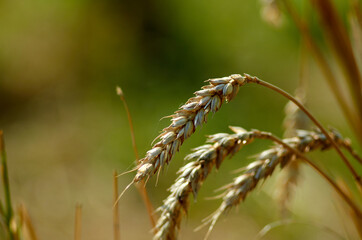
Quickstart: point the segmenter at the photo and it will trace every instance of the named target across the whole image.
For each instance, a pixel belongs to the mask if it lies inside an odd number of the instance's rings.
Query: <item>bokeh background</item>
[[[73,238],[75,205],[80,202],[83,206],[82,227],[82,238],[89,240],[112,239],[112,171],[123,172],[132,168],[135,160],[132,149],[128,123],[122,103],[114,90],[117,85],[122,87],[133,117],[136,139],[141,156],[148,150],[153,139],[170,122],[161,118],[171,114],[204,84],[204,79],[248,72],[293,93],[299,82],[302,46],[299,34],[292,21],[284,14],[280,15],[281,24],[277,27],[263,19],[261,2],[252,0],[236,1],[194,0],[172,1],[144,0],[140,1],[42,0],[1,0],[0,5],[0,128],[4,129],[13,200],[15,204],[24,203],[30,214],[40,239],[60,240]],[[167,195],[167,189],[176,177],[176,170],[185,163],[183,159],[192,148],[204,143],[205,135],[220,132],[230,132],[228,125],[242,126],[247,129],[257,128],[282,136],[285,99],[259,86],[250,85],[242,88],[235,100],[227,104],[187,141],[172,161],[168,169],[162,174],[156,187],[154,178],[150,180],[147,187],[152,202],[156,208]],[[329,228],[346,237],[348,223],[338,198],[326,183],[310,169],[303,167],[302,178],[291,206],[292,218],[302,223],[276,228],[264,239],[339,239]],[[217,224],[210,239],[251,239],[267,224],[280,219],[279,209],[274,197],[278,182],[279,170],[272,178],[256,189],[236,211],[232,211]],[[220,204],[220,200],[204,200],[217,194],[212,191],[231,181],[235,175],[230,172],[252,161],[250,157],[271,145],[268,141],[257,141],[223,164],[219,172],[211,174],[181,227],[180,239],[202,239],[206,229],[194,233],[193,229]],[[342,134],[351,138],[357,150],[361,150],[354,136],[314,61],[308,57],[308,106],[318,119],[339,129]],[[151,234],[147,214],[140,197],[133,186],[120,201],[121,239],[151,239]],[[353,186],[353,181],[334,151],[310,154],[319,164],[327,168],[329,173],[340,176]],[[310,12],[309,22],[322,46],[324,41],[318,29],[318,20],[308,6],[294,1],[301,13]],[[347,24],[349,1],[337,1],[338,9]],[[120,191],[132,180],[133,173],[119,177]]]

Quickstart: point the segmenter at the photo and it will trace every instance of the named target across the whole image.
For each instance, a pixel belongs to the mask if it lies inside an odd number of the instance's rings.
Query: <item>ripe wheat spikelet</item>
[[[186,139],[192,135],[197,127],[207,121],[207,116],[210,112],[214,113],[219,110],[224,101],[229,101],[235,97],[240,87],[246,83],[245,77],[238,74],[235,74],[228,77],[218,78],[207,80],[210,85],[203,86],[201,90],[194,92],[196,96],[189,99],[180,109],[170,116],[172,123],[166,128],[162,130],[162,132],[154,141],[160,138],[160,141],[158,142],[149,150],[144,158],[140,160],[140,163],[137,167],[137,173],[133,181],[134,183],[142,180],[156,173],[161,168],[168,163]]]
[[[296,155],[288,149],[280,145],[275,145],[275,146],[259,154],[255,161],[248,165],[242,174],[234,179],[234,182],[223,187],[226,191],[222,194],[223,198],[223,201],[217,211],[207,218],[206,223],[211,223],[209,229],[207,237],[221,215],[237,205],[246,198],[248,194],[256,187],[260,180],[265,180],[271,175],[278,165],[282,168],[292,160],[296,158]],[[297,130],[297,137],[284,139],[283,142],[303,153],[304,153],[318,149],[323,150],[330,148],[331,144],[325,136],[324,134],[318,131]],[[330,134],[339,146],[346,147],[350,145],[350,140],[344,140],[340,134],[336,130],[332,130]]]
[[[213,167],[219,168],[224,159],[229,155],[232,155],[240,150],[242,146],[251,143],[259,132],[257,131],[252,132],[243,131],[239,131],[234,134],[221,133],[209,136],[207,142],[212,144],[203,145],[192,150],[195,151],[184,158],[187,160],[197,159],[182,167],[178,172],[180,175],[176,180],[169,190],[171,193],[164,201],[164,203],[158,210],[162,212],[156,226],[157,232],[154,237],[154,239],[177,239],[177,231],[180,227],[183,213],[187,213],[189,202],[189,195],[192,194],[196,198],[199,189],[206,178],[211,171]]]
[[[157,210],[161,211],[161,216],[158,221],[156,226],[157,232],[154,236],[154,240],[169,239],[176,239],[183,215],[187,213],[189,204],[189,197],[192,193],[195,199],[201,186],[214,166],[218,169],[226,156],[231,156],[237,152],[245,145],[249,144],[255,139],[269,139],[270,133],[258,131],[259,130],[247,131],[238,127],[230,127],[236,134],[231,134],[221,133],[209,136],[207,142],[212,144],[206,144],[194,149],[194,152],[188,155],[185,159],[190,160],[197,159],[187,164],[178,171],[179,176],[169,190],[171,194],[164,200],[164,204]],[[324,149],[330,146],[324,135],[318,132],[308,131],[298,131],[298,137],[283,140],[287,143],[304,150],[304,152],[319,148]],[[334,137],[341,146],[347,144],[336,131]],[[266,153],[270,154],[280,149],[276,146],[260,156],[263,157]],[[258,167],[259,160],[247,167],[249,173],[253,168],[253,164]]]

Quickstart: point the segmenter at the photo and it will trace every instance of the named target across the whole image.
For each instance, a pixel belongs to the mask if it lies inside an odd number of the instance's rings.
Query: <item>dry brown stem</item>
[[[117,200],[118,196],[118,180],[117,175],[118,175],[116,171],[114,171],[113,174],[113,199],[115,203],[115,204],[113,208],[113,230],[114,240],[120,240],[120,229],[119,212],[119,204]]]
[[[333,138],[315,117],[311,114],[309,110],[306,109],[301,103],[288,93],[281,89],[275,86],[256,77],[251,77],[250,75],[246,74],[245,75],[245,81],[249,83],[255,83],[261,85],[270,89],[280,94],[288,99],[297,105],[309,118],[320,130],[326,137],[330,142],[333,147],[337,152],[340,157],[347,167],[352,174],[357,184],[361,187],[362,185],[362,181],[361,177],[356,171],[347,158],[343,153],[338,145]]]
[[[122,90],[119,86],[117,86],[116,91],[120,98],[123,103],[124,107],[126,111],[128,122],[129,124],[132,143],[134,154],[137,161],[137,164],[139,164],[139,155],[136,142],[133,124],[132,118],[129,110],[128,105],[124,96],[124,94]],[[147,211],[150,221],[152,228],[153,226],[154,229],[156,220],[153,214],[154,210],[154,209],[148,195],[147,191],[145,187],[144,180],[143,181],[142,179],[141,184],[137,184],[136,187],[146,207]],[[115,201],[115,205],[118,205],[118,200],[116,197]],[[117,234],[115,234],[116,238]]]

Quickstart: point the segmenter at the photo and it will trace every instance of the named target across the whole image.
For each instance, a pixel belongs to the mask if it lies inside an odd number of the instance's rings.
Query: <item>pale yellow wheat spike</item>
[[[201,88],[203,89],[195,92],[195,97],[190,98],[183,106],[171,116],[170,115],[172,124],[165,128],[157,138],[153,142],[159,139],[159,141],[149,150],[144,158],[140,160],[137,173],[134,179],[134,182],[138,182],[154,174],[163,166],[168,163],[179,149],[183,142],[195,132],[196,128],[206,122],[208,114],[217,112],[220,108],[223,102],[228,101],[235,97],[240,87],[246,83],[245,78],[246,77],[236,74],[228,77],[219,78],[207,80],[209,84]]]

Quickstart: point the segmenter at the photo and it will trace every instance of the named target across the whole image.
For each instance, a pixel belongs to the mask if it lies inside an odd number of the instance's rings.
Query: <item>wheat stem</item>
[[[328,133],[327,131],[321,124],[310,112],[310,111],[305,108],[301,103],[288,93],[278,87],[274,85],[264,81],[256,77],[252,77],[249,75],[245,74],[246,78],[246,81],[258,84],[268,88],[282,95],[297,105],[311,120],[331,142],[332,145],[340,156],[343,161],[353,175],[355,179],[355,180],[359,186],[362,186],[361,178],[340,149],[339,147],[333,139]]]
[[[11,240],[15,239],[16,235],[12,230],[11,227],[11,222],[13,218],[13,210],[11,202],[10,186],[9,181],[8,171],[7,164],[7,158],[5,148],[5,144],[4,139],[3,132],[4,131],[0,130],[0,145],[1,165],[1,172],[2,176],[4,193],[5,199],[5,217],[7,228],[8,226],[10,240]]]
[[[120,240],[120,229],[119,212],[119,205],[117,200],[118,196],[118,181],[116,169],[113,173],[113,197],[115,204],[113,208],[113,226],[114,240]]]
[[[126,111],[128,121],[130,129],[131,136],[133,149],[137,162],[138,165],[140,161],[139,159],[139,155],[135,138],[135,136],[132,118],[125,98],[122,90],[119,86],[116,89],[118,95],[119,95],[122,102]],[[142,179],[141,184],[136,185],[136,187],[140,194],[145,206],[146,206],[147,211],[151,225],[154,229],[156,222],[156,220],[153,214],[154,210],[154,209],[150,200],[143,180]],[[118,204],[118,201],[117,200],[114,202]]]
[[[284,142],[280,139],[273,135],[270,135],[270,139],[286,148],[290,151],[294,153],[298,158],[303,160],[304,161],[320,174],[325,180],[329,182],[336,191],[346,202],[355,212],[359,217],[362,217],[362,213],[352,200],[344,193],[336,183],[315,164],[308,158],[303,154],[295,148],[292,147],[288,144]]]
[[[128,105],[124,96],[124,94],[122,90],[118,85],[116,88],[117,96],[118,94],[124,106],[126,112],[129,125],[132,142],[133,151],[137,161],[139,160],[139,155],[136,143],[134,131],[133,123],[131,115],[129,110]]]
[[[362,159],[354,149],[352,148],[350,143],[349,142],[345,144],[344,147],[356,160],[357,161],[361,164],[362,164]]]

